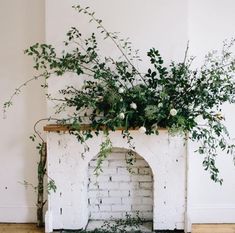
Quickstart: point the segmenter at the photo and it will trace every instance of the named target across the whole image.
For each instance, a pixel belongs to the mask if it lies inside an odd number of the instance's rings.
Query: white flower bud
[[[125,90],[123,89],[125,88],[120,87],[122,88],[119,88],[118,93],[122,94],[122,92],[123,94]]]
[[[137,109],[137,105],[133,102],[130,104],[130,108],[134,109],[135,111]]]
[[[142,125],[139,129],[140,134],[141,133],[145,133],[146,132],[146,128],[143,126]]]
[[[173,109],[170,110],[170,115],[173,116],[177,115],[177,110],[173,108]]]
[[[119,114],[119,118],[123,120],[125,118],[125,114],[123,112]]]
[[[158,108],[162,108],[163,106],[162,102],[161,104],[160,102],[158,105]]]

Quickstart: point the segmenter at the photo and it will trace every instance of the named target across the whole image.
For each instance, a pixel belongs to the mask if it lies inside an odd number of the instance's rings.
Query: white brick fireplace
[[[153,221],[153,229],[184,229],[186,212],[186,149],[184,140],[180,137],[171,137],[166,130],[161,130],[159,135],[154,135],[148,136],[136,131],[131,131],[136,150],[137,159],[133,169],[133,174],[128,174],[125,165],[125,151],[129,148],[125,138],[123,139],[120,131],[111,132],[110,136],[114,149],[113,154],[104,161],[103,173],[96,179],[92,171],[96,163],[95,159],[99,151],[99,147],[103,139],[103,135],[95,136],[87,141],[90,150],[83,159],[81,155],[84,146],[80,144],[75,137],[65,132],[48,132],[47,142],[48,144],[48,174],[50,178],[54,179],[58,190],[48,196],[48,210],[46,220],[46,229],[78,229],[85,228],[89,220],[102,220],[112,218],[123,218],[126,212],[134,215],[138,210],[141,217]]]

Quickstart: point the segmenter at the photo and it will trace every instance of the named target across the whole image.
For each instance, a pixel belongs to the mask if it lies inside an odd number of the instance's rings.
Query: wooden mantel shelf
[[[64,132],[69,131],[71,129],[71,125],[69,124],[65,125],[57,124],[49,124],[45,126],[44,127],[44,131],[49,132],[62,132],[60,131]],[[80,130],[85,130],[92,129],[90,125],[88,124],[83,124],[80,126]],[[118,130],[124,130],[124,128],[117,128],[119,129],[115,129]],[[138,130],[138,128],[134,128],[136,129],[130,129],[133,130]]]
[[[67,124],[69,125],[54,124],[49,124],[43,127],[43,129],[44,131],[49,132],[58,132],[63,131],[65,132],[70,130],[71,126],[72,125]]]
[[[71,129],[71,125],[69,124],[65,125],[57,124],[49,124],[43,127],[44,131],[49,132],[66,132],[70,130]],[[90,125],[88,124],[82,124],[80,129],[83,130],[91,129]],[[128,130],[132,130],[136,131],[140,128],[131,128]],[[125,129],[120,127],[121,128],[117,128],[116,130],[121,131]],[[159,128],[159,130],[168,130],[164,128],[163,128]]]

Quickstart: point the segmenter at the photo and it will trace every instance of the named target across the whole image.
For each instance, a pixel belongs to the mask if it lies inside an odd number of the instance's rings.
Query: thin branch
[[[189,41],[187,41],[187,46],[185,52],[183,63],[184,65],[186,62],[187,56],[189,48]]]
[[[106,34],[106,36],[110,38],[116,46],[126,60],[137,73],[141,79],[145,84],[147,84],[142,75],[138,70],[132,63],[128,57],[117,42],[113,37],[110,32],[108,32],[106,28],[101,24],[100,20],[96,19],[94,16],[94,14],[90,12],[86,9],[82,8],[79,6],[82,11],[86,14],[87,13],[99,26],[99,27],[103,29]]]
[[[43,74],[41,74],[37,76],[32,77],[34,78],[29,79],[16,88],[12,95],[10,96],[9,100],[4,103],[3,108],[3,118],[6,118],[6,108],[11,106],[14,98],[15,96],[19,95],[19,94],[24,87],[28,85],[27,84],[31,82],[39,79],[43,77],[45,77],[45,75]]]

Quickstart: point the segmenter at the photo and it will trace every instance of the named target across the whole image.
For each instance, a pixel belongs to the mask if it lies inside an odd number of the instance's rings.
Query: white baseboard
[[[200,224],[201,223],[235,223],[235,206],[233,205],[202,205],[198,206],[192,206],[192,207],[188,209],[188,215],[192,224],[196,223]]]

